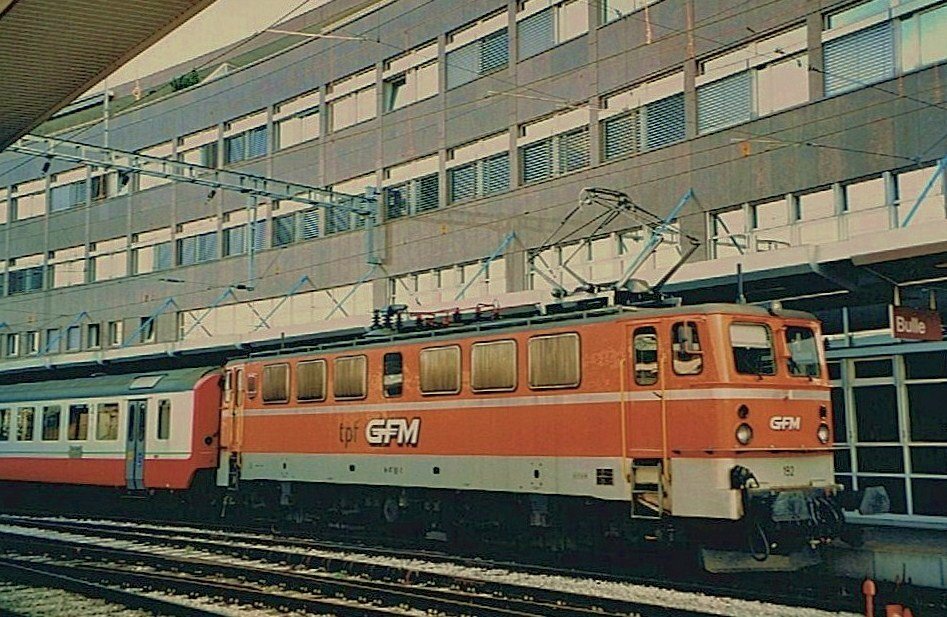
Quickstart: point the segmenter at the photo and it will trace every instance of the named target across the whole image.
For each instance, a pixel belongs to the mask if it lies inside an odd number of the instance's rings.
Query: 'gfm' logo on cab
[[[368,422],[365,431],[366,441],[372,446],[388,446],[393,442],[400,446],[417,446],[420,429],[420,418],[414,418],[410,420],[403,418],[377,418]]]
[[[783,416],[773,416],[770,420],[770,428],[775,431],[787,431],[792,430],[796,431],[801,430],[801,417]]]

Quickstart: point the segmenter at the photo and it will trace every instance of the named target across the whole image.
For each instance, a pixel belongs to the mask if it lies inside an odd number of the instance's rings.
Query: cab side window
[[[699,339],[697,323],[689,322],[676,322],[672,328],[672,346],[673,350],[672,365],[676,375],[696,375],[702,373],[703,361],[703,351]]]
[[[398,397],[402,395],[404,382],[403,367],[403,360],[401,352],[393,352],[384,354],[383,363],[383,392],[385,397]]]
[[[635,329],[633,339],[635,384],[640,385],[652,385],[657,383],[659,375],[658,354],[658,341],[656,329],[650,326]]]

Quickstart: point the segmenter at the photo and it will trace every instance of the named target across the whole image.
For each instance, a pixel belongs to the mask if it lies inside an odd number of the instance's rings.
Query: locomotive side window
[[[473,344],[471,351],[471,387],[474,392],[507,391],[516,389],[517,373],[516,342],[512,340],[477,343]]]
[[[232,401],[233,395],[233,370],[227,370],[224,377],[223,398],[223,404],[228,405]]]
[[[657,383],[659,374],[658,355],[658,342],[656,328],[648,326],[636,329],[633,336],[635,384],[640,385],[652,385]]]
[[[289,393],[289,365],[285,363],[279,364],[272,364],[263,366],[262,381],[262,398],[265,403],[278,402],[287,402]]]
[[[703,359],[702,350],[699,339],[697,324],[693,322],[677,322],[672,328],[672,342],[673,351],[672,364],[674,372],[679,375],[696,375],[702,373]]]
[[[34,419],[35,411],[34,407],[20,407],[18,410],[17,425],[17,441],[33,441],[34,435]]]
[[[118,439],[119,407],[118,403],[102,403],[97,406],[96,429],[96,440],[110,441]]]
[[[43,408],[42,425],[42,441],[58,441],[60,434],[61,405],[50,405]]]
[[[737,372],[761,376],[775,374],[775,366],[771,332],[769,327],[763,324],[733,323],[730,327],[730,335],[734,361]]]
[[[10,432],[12,417],[12,411],[8,408],[0,408],[0,441],[8,441],[10,436]]]
[[[250,398],[255,398],[257,391],[257,375],[252,373],[246,375],[247,382],[246,386],[247,396]],[[239,389],[239,383],[238,386]]]
[[[357,399],[366,397],[367,383],[367,358],[363,355],[337,358],[334,362],[333,391],[335,399]]]
[[[323,401],[326,397],[326,364],[325,360],[313,360],[315,361],[299,362],[296,367],[296,399],[299,401]]]
[[[168,440],[170,437],[171,403],[170,399],[160,399],[158,405],[157,432],[157,440]]]
[[[404,378],[403,375],[403,360],[401,352],[393,352],[384,354],[383,363],[383,392],[385,397],[397,397],[402,395]]]
[[[786,330],[786,341],[790,356],[787,361],[787,366],[791,375],[809,377],[820,377],[820,369],[817,343],[813,332],[810,328],[790,326]]]
[[[529,384],[531,388],[554,388],[575,387],[580,383],[580,355],[579,336],[576,332],[556,335],[531,337],[528,342],[528,364]]]
[[[89,409],[88,405],[82,404],[75,404],[69,406],[69,422],[67,439],[71,441],[82,441],[87,439],[88,435],[89,413]]]
[[[425,394],[455,394],[460,391],[461,383],[461,354],[459,345],[424,349],[420,353],[420,391]]]

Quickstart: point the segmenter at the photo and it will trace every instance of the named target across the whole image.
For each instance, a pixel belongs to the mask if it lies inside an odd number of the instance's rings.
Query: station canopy
[[[119,2],[112,0],[0,0],[0,152],[127,62],[211,4],[214,0],[130,0]]]

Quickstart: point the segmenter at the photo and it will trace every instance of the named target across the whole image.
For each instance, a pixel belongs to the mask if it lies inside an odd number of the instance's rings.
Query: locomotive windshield
[[[786,340],[790,355],[788,362],[789,373],[796,376],[817,377],[820,375],[820,370],[817,345],[813,331],[810,328],[791,326],[786,328]]]
[[[735,367],[739,373],[762,376],[775,374],[775,366],[771,332],[768,326],[762,324],[740,323],[733,323],[730,327],[730,335]]]

